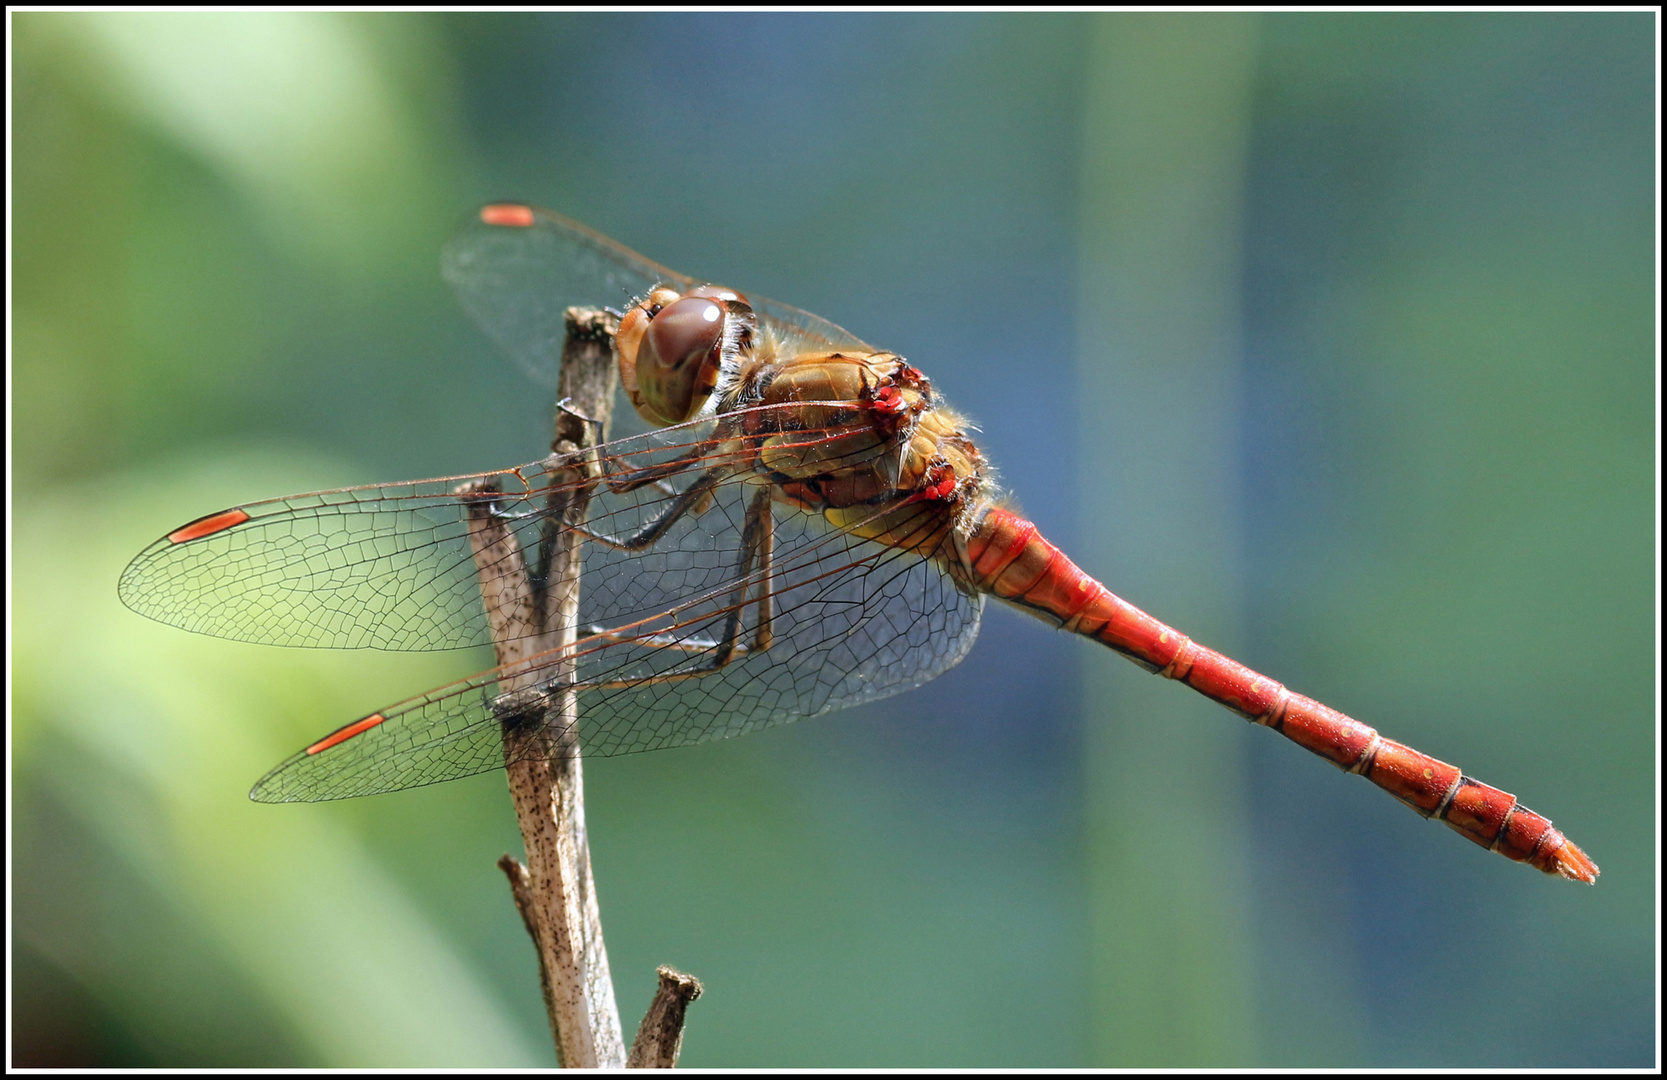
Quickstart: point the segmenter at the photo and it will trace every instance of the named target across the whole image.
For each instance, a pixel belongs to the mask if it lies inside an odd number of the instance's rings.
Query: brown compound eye
[[[635,356],[635,381],[638,389],[633,402],[646,419],[663,424],[681,423],[697,412],[716,384],[725,327],[726,310],[723,301],[705,296],[687,295],[663,307],[649,323]]]

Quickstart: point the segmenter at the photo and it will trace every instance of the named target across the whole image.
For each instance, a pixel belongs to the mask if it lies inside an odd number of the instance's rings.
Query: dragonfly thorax
[[[937,554],[950,532],[962,527],[984,500],[985,466],[960,417],[937,403],[928,379],[895,353],[809,352],[751,371],[743,391],[748,402],[765,408],[743,412],[742,429],[757,439],[756,469],[773,484],[777,501],[820,514],[840,529],[926,555]]]

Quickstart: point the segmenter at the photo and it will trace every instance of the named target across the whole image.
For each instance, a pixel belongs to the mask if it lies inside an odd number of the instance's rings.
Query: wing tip
[[[531,227],[536,222],[536,213],[531,207],[524,204],[508,203],[495,203],[483,206],[479,212],[480,222],[489,226],[524,228]]]
[[[306,756],[312,756],[336,746],[385,722],[386,718],[382,713],[375,713],[346,725],[307,747],[302,753]]]
[[[166,539],[172,545],[181,544],[211,536],[243,524],[251,519],[251,515],[239,506],[200,517],[167,534]]]

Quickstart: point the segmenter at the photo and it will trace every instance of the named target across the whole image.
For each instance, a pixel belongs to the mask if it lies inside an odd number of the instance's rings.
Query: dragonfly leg
[[[775,532],[771,490],[763,487],[755,496],[753,503],[749,509],[748,530],[757,530],[757,540],[759,584],[756,611],[756,629],[751,651],[767,650],[773,642],[774,593],[773,569]]]
[[[659,540],[671,526],[692,510],[698,515],[709,505],[712,489],[730,473],[727,469],[715,469],[703,474],[680,493],[659,513],[632,536],[621,538],[594,531],[585,526],[574,526],[575,531],[592,540],[618,550],[637,551],[651,546]]]
[[[721,640],[677,636],[669,633],[643,634],[592,627],[591,632],[599,638],[692,653],[711,652],[711,658],[704,663],[645,678],[626,680],[600,680],[579,683],[581,689],[611,689],[700,678],[722,670],[737,657],[769,649],[773,643],[773,583],[774,525],[770,488],[761,488],[748,507],[736,584],[732,592]],[[751,642],[743,642],[744,616],[749,606],[756,611],[756,623]],[[756,589],[756,598],[749,604],[748,592]]]
[[[703,653],[719,647],[715,639],[695,637],[681,637],[671,633],[638,633],[625,629],[611,629],[598,624],[591,624],[586,629],[587,635],[604,641],[623,642],[646,647],[691,653]]]
[[[620,473],[604,473],[602,480],[614,494],[625,494],[647,485],[653,484],[663,486],[665,478],[684,472],[707,456],[698,453],[660,464]]]
[[[571,397],[563,397],[555,406],[557,411],[566,413],[585,423],[595,426],[597,434],[597,443],[603,442],[602,433],[604,425],[602,421],[585,414],[573,406]]]
[[[735,654],[767,649],[773,640],[773,606],[770,586],[774,536],[770,489],[761,487],[749,506],[742,541],[743,550],[738,576],[739,580],[731,599],[731,609],[727,619],[725,635],[712,660],[712,671],[728,664]],[[747,589],[756,570],[758,576],[756,608],[758,621],[751,649],[740,644]]]

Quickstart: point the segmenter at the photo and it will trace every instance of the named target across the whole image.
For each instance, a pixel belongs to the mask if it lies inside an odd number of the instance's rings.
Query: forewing
[[[784,345],[784,351],[788,356],[800,351],[834,351],[843,350],[865,353],[876,351],[873,347],[835,323],[804,310],[764,297],[750,297],[749,301],[759,316],[760,323]]]
[[[463,680],[358,720],[292,757],[263,779],[251,794],[260,801],[317,801],[435,783],[503,766],[503,725],[520,727],[522,753],[560,754],[575,745],[590,757],[618,755],[715,740],[875,699],[919,685],[959,662],[976,637],[983,598],[960,588],[937,560],[830,528],[815,515],[777,506],[771,567],[742,574],[710,571],[708,588],[689,594],[689,567],[701,562],[699,546],[683,543],[633,558],[632,582],[606,572],[607,548],[591,547],[583,583],[597,605],[615,611],[640,610],[640,617],[606,626],[585,625],[575,646]],[[548,689],[564,670],[574,672],[579,718],[576,733],[549,728]],[[707,514],[745,515],[746,487],[734,486],[718,490]],[[771,598],[774,640],[758,649],[759,596]],[[921,530],[936,525],[922,507]],[[734,648],[727,665],[714,665],[723,652]],[[547,725],[528,739],[526,725]]]
[[[580,473],[555,458],[493,473],[323,491],[246,504],[189,522],[149,545],[127,566],[118,584],[118,596],[133,610],[169,625],[213,636],[269,645],[414,651],[460,648],[491,643],[470,535],[470,516],[490,512],[515,535],[520,554],[500,557],[536,570],[540,553],[573,524],[551,514],[552,504],[584,485],[593,490],[582,546],[593,547],[592,534],[630,536],[669,509],[692,478],[712,473],[722,490],[749,484],[744,452],[714,435],[715,421],[702,421],[623,439],[585,453]],[[629,621],[643,614],[646,594],[665,607],[711,587],[735,571],[740,543],[737,520],[726,512],[734,495],[714,500],[712,513],[686,516],[640,563],[605,553],[586,585],[584,617],[609,624]],[[664,474],[665,479],[622,491],[631,479],[646,473]],[[644,565],[655,565],[655,591],[643,594]],[[493,573],[521,572],[508,564],[487,567]],[[817,432],[799,432],[799,438],[815,441]]]
[[[442,259],[442,273],[466,309],[492,339],[546,387],[555,385],[565,333],[564,312],[570,306],[605,306],[621,311],[662,282],[682,290],[702,282],[653,262],[597,232],[549,210],[506,204],[486,207],[447,244]],[[751,298],[762,324],[792,349],[846,349],[873,351],[855,336],[823,318],[766,298]]]
[[[442,274],[476,322],[504,350],[545,386],[555,387],[565,333],[564,312],[570,306],[608,306],[621,311],[662,281],[687,289],[694,281],[643,257],[587,227],[547,210],[516,206],[487,206],[448,242],[442,256]]]
[[[125,568],[117,588],[121,601],[138,613],[184,630],[247,642],[301,647],[436,650],[467,647],[489,642],[468,532],[467,499],[456,490],[469,483],[503,486],[493,503],[525,532],[535,526],[547,476],[539,464],[499,473],[324,491],[246,504],[189,523],[150,544]]]

